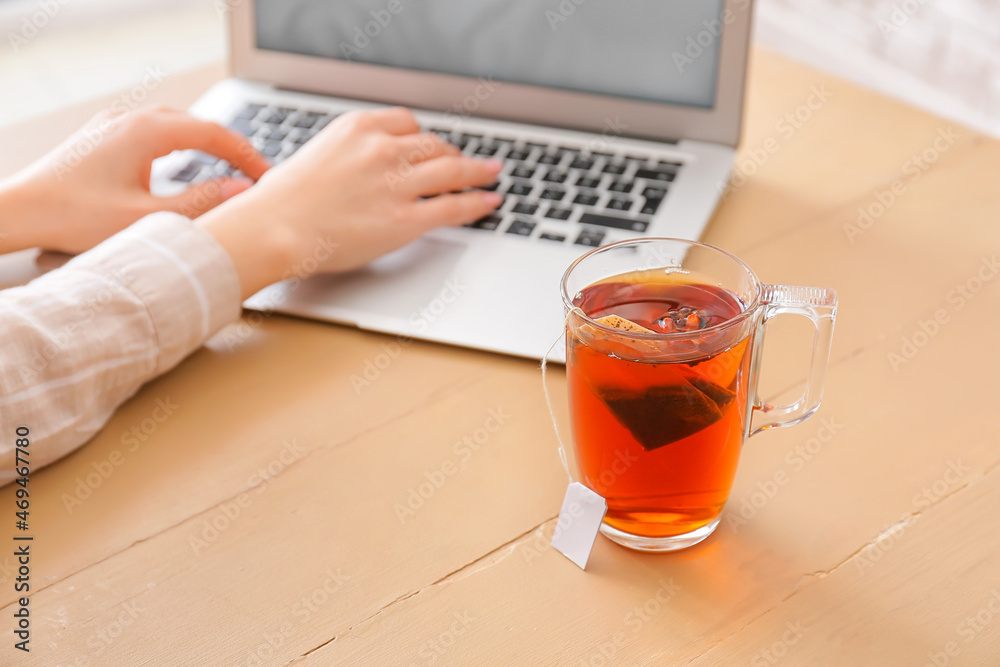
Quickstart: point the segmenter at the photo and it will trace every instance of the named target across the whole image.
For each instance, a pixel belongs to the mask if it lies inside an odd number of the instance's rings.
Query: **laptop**
[[[465,227],[440,229],[358,271],[275,284],[247,300],[245,307],[360,327],[369,330],[537,359],[545,356],[562,331],[564,314],[559,292],[561,275],[576,258],[595,247],[640,236],[700,237],[727,183],[740,137],[751,8],[747,0],[257,0],[232,3],[228,10],[233,77],[214,86],[190,109],[195,115],[220,122],[245,135],[278,165],[342,112],[399,104],[413,108],[423,128],[459,146],[467,154],[501,159],[506,165],[495,188],[506,197],[499,211]],[[153,188],[157,194],[173,194],[195,182],[233,171],[227,163],[189,150],[162,158],[154,165]]]

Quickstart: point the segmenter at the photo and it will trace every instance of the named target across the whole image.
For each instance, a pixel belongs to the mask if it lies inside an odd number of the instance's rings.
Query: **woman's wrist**
[[[25,182],[12,179],[0,180],[0,254],[37,247],[42,244],[37,235],[37,228],[33,213],[38,208],[38,203]]]
[[[241,298],[245,299],[267,286],[286,278],[292,265],[293,243],[292,233],[268,214],[268,207],[255,199],[252,191],[237,196],[198,218],[196,223],[214,237],[231,258],[241,284]]]

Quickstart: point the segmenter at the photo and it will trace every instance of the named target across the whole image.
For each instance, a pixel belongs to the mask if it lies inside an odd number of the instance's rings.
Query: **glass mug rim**
[[[753,315],[762,304],[763,284],[755,273],[743,260],[722,248],[703,242],[671,237],[647,237],[636,239],[627,239],[593,249],[574,260],[565,271],[561,279],[561,298],[568,313],[579,311],[575,315],[604,333],[626,338],[635,338],[641,340],[678,340],[695,336],[701,337],[714,333],[719,333],[742,323]],[[700,247],[719,253],[737,264],[750,278],[753,289],[753,297],[740,313],[725,321],[696,331],[664,332],[653,332],[647,333],[621,330],[602,323],[592,318],[581,308],[573,303],[573,298],[569,295],[567,286],[572,273],[581,263],[592,257],[614,249],[626,246],[637,246],[655,242],[679,243],[692,247]]]

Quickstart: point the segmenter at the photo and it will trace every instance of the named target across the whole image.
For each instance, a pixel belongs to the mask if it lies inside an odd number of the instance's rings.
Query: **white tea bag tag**
[[[554,547],[582,569],[585,569],[602,522],[607,511],[607,504],[605,499],[584,485],[578,482],[571,482],[568,487],[551,543]]]

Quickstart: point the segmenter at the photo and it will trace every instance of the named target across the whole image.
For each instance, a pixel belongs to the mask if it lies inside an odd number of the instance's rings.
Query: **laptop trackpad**
[[[378,259],[366,267],[344,274],[332,274],[315,276],[298,284],[291,281],[267,288],[247,301],[247,307],[324,316],[332,320],[365,325],[363,314],[407,320],[421,307],[440,295],[466,249],[466,245],[425,237]]]

